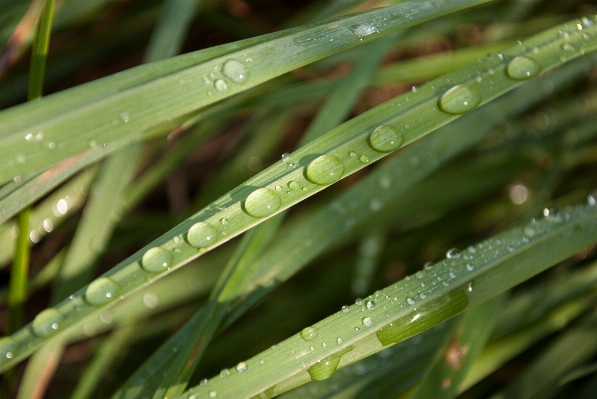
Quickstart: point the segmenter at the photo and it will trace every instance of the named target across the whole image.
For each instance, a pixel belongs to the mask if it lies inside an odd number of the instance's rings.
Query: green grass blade
[[[509,78],[505,71],[508,65],[515,57],[532,54],[543,70],[548,70],[582,54],[568,51],[560,46],[568,40],[581,40],[585,53],[597,46],[597,40],[591,36],[597,28],[594,23],[581,33],[576,30],[575,20],[572,28],[563,26],[553,28],[504,51],[501,56],[495,55],[423,86],[413,93],[409,93],[363,114],[291,154],[287,163],[280,161],[180,224],[118,265],[103,276],[119,284],[121,295],[125,296],[147,284],[149,279],[165,275],[168,268],[174,270],[212,248],[224,242],[303,199],[324,189],[326,184],[313,183],[304,177],[324,172],[318,162],[308,165],[322,154],[339,159],[344,174],[338,175],[340,168],[334,169],[331,177],[338,179],[364,167],[364,155],[372,162],[388,154],[375,151],[368,143],[370,132],[381,125],[408,126],[403,133],[404,143],[409,143],[436,128],[459,117],[438,110],[437,104],[446,92],[438,90],[456,85],[469,85],[479,92],[483,103],[519,86],[522,81]],[[85,288],[73,294],[74,299],[61,304],[38,317],[58,314],[64,318],[59,330],[63,333],[92,314],[96,314],[109,305],[91,306],[85,302]],[[4,361],[1,367],[5,368],[21,359],[45,341],[47,337],[33,335],[26,327],[12,337],[21,347],[10,360]],[[570,31],[567,40],[553,33],[561,30]],[[494,83],[491,85],[479,84],[477,77]],[[588,55],[582,59],[590,65],[594,60]],[[289,187],[278,195],[276,186]],[[351,157],[350,153],[358,149],[360,157]],[[561,54],[569,54],[569,58],[560,59]],[[411,126],[412,121],[424,123]],[[192,226],[191,237],[187,235]],[[589,40],[582,34],[587,32]],[[449,148],[456,143],[448,143]]]
[[[298,28],[229,44],[163,61],[157,64],[137,67],[125,72],[49,96],[32,106],[26,104],[0,112],[0,183],[11,180],[16,176],[38,171],[76,154],[88,150],[90,146],[108,144],[118,138],[122,138],[206,106],[301,66],[412,25],[480,3],[486,0],[462,0],[446,3],[434,0],[424,2],[408,3],[314,25],[309,29]],[[45,145],[33,148],[23,139],[28,133],[43,131]],[[49,149],[46,143],[54,143],[55,149]]]

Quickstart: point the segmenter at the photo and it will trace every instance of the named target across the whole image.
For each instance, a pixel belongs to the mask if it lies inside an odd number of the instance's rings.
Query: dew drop
[[[413,305],[415,304],[415,300],[413,298],[409,297],[407,297],[406,300],[409,305]]]
[[[555,206],[551,206],[549,207],[548,207],[543,210],[543,214],[547,220],[552,221],[560,221],[561,219],[560,211],[559,207]]]
[[[348,313],[349,311],[349,307],[345,305],[343,306],[342,306],[341,310],[343,311],[341,312]]]
[[[244,362],[240,362],[236,367],[236,369],[238,373],[242,373],[247,370],[247,364]]]
[[[228,220],[226,218],[222,218],[221,220],[220,218],[220,223],[223,225],[228,225]]]
[[[312,327],[307,327],[302,330],[301,329],[300,335],[303,340],[307,341],[311,340],[316,337],[318,333],[316,329]]]
[[[142,258],[142,266],[146,271],[151,272],[162,272],[171,266],[172,260],[172,254],[168,251],[162,248],[158,247],[154,247],[146,251]]]
[[[429,269],[433,267],[433,263],[431,262],[426,262],[424,265],[424,269]]]
[[[56,309],[50,308],[43,311],[36,316],[32,323],[32,330],[34,334],[40,337],[48,337],[56,333],[59,328],[64,320],[64,318]]]
[[[339,180],[344,175],[344,167],[340,159],[331,155],[322,155],[311,162],[307,167],[305,173],[307,179],[314,184],[323,185],[331,184]]]
[[[403,135],[395,128],[391,126],[386,125],[382,125],[375,129],[371,134],[369,138],[369,143],[372,148],[380,152],[390,152],[397,149],[401,147],[404,141]]]
[[[297,184],[295,181],[290,181],[287,185],[290,190],[295,190],[299,188],[298,182]]]
[[[208,395],[211,398],[216,398],[217,396],[217,392],[215,391],[210,391]]]
[[[220,79],[219,78],[216,82],[215,80],[215,88],[220,92],[226,92],[228,89],[228,85],[224,80]]]
[[[249,215],[258,218],[266,217],[272,214],[278,210],[282,201],[279,196],[275,191],[268,188],[261,188],[252,192],[247,198],[244,203],[244,210]]]
[[[374,26],[367,24],[362,24],[360,25],[354,29],[353,34],[362,40],[362,38],[368,36],[377,32],[377,30]]]
[[[474,266],[471,264],[467,264],[466,267],[468,271],[472,271],[474,270]]]
[[[422,293],[420,293],[419,296],[420,299],[424,299],[426,298],[426,294]]]
[[[367,309],[371,310],[375,308],[376,305],[374,301],[368,300],[370,301],[367,301],[365,305],[366,305]]]
[[[242,63],[233,59],[225,61],[222,67],[222,73],[227,77],[233,81],[239,84],[243,83],[247,80],[248,74],[248,68]]]
[[[456,258],[460,256],[460,251],[456,248],[451,248],[446,252],[446,256],[449,260],[450,259]]]
[[[228,369],[222,369],[220,372],[220,376],[222,377],[226,377],[226,376],[230,375],[230,370]]]
[[[592,193],[587,196],[587,201],[588,205],[593,206],[597,204],[597,192],[593,193]]]
[[[213,244],[215,242],[218,232],[215,227],[208,223],[204,222],[199,222],[192,225],[187,234],[187,239],[188,243],[194,247],[199,248],[206,247]]]
[[[363,304],[363,300],[361,298],[357,298],[355,301],[355,304],[359,306],[361,306]]]
[[[370,162],[370,158],[366,155],[361,155],[363,156],[359,157],[359,161],[364,164],[366,164]]]
[[[533,77],[539,74],[542,68],[534,59],[524,56],[519,56],[512,59],[508,65],[506,71],[509,77],[516,80],[525,80]]]
[[[120,286],[115,282],[109,278],[101,277],[89,284],[84,295],[86,301],[91,305],[96,306],[100,306],[112,301],[117,297],[120,292]]]
[[[290,161],[290,154],[288,153],[284,153],[283,155],[282,153],[281,159],[283,162],[287,162]]]
[[[10,338],[3,338],[1,339],[0,340],[0,359],[5,359],[3,358],[9,359],[13,358],[14,354],[17,349],[17,345],[15,341],[14,341]]]
[[[367,317],[366,317],[362,319],[362,324],[368,327],[370,327],[373,323],[371,318]]]
[[[450,278],[454,279],[455,277],[456,279],[456,274],[452,271],[450,271],[449,274]]]
[[[439,108],[443,111],[450,114],[461,114],[471,110],[478,106],[482,100],[480,93],[473,86],[462,84],[453,87],[443,94],[439,101]]]
[[[357,153],[354,151],[350,151],[349,154],[349,156],[353,158],[357,156]]]

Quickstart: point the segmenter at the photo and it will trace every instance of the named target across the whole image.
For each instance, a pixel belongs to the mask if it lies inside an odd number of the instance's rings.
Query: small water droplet
[[[370,301],[367,301],[365,305],[366,305],[367,309],[371,310],[375,308],[376,305],[374,301],[368,300]]]
[[[210,398],[216,398],[217,396],[217,392],[215,391],[210,391],[209,394],[208,394]]]
[[[456,258],[460,256],[460,251],[456,248],[451,248],[446,252],[446,256],[449,260],[450,259]]]
[[[93,148],[97,146],[98,144],[96,140],[94,140],[92,139],[88,141],[88,146],[89,148]]]
[[[566,43],[561,46],[561,47],[564,51],[573,52],[575,50],[573,46],[569,43]]]
[[[228,220],[226,218],[222,218],[221,220],[220,218],[220,223],[223,225],[228,225]]]
[[[318,333],[316,329],[312,327],[307,327],[302,330],[301,329],[300,335],[303,340],[307,341],[311,340],[316,337]]]
[[[120,118],[124,123],[128,123],[130,121],[130,117],[128,113],[124,112],[120,114]]]
[[[474,266],[471,264],[467,264],[466,267],[468,271],[472,271],[474,270]]]
[[[298,182],[297,184],[295,181],[290,181],[287,185],[290,190],[295,190],[299,188]]]
[[[338,337],[336,341],[337,345],[341,345],[343,342],[342,338],[340,337]]]
[[[247,369],[247,364],[244,362],[240,362],[236,367],[237,372],[242,373],[246,371]]]
[[[228,85],[224,80],[220,79],[219,79],[215,81],[215,88],[220,92],[226,92],[228,89]]]
[[[307,167],[305,171],[306,178],[312,183],[320,185],[326,185],[331,184],[339,180],[344,175],[344,167],[340,159],[331,155],[322,155],[311,162]]]
[[[450,271],[449,274],[450,278],[454,279],[455,277],[456,279],[456,274],[452,271]]]
[[[507,67],[506,71],[509,77],[516,80],[525,80],[533,77],[539,74],[542,69],[538,62],[531,58],[524,56],[518,56],[511,60]]]
[[[597,192],[593,192],[595,193],[590,193],[587,197],[587,201],[588,205],[593,206],[597,204]]]
[[[363,318],[362,321],[363,325],[368,326],[366,327],[370,327],[373,323],[371,318],[367,317]]]
[[[238,61],[233,59],[228,59],[230,60],[225,61],[222,67],[222,73],[227,77],[233,81],[239,84],[243,83],[247,80],[248,76],[248,68],[242,63]]]
[[[409,305],[413,305],[415,304],[415,300],[413,298],[409,297],[407,297],[406,300]]]
[[[18,346],[15,341],[14,341],[10,338],[4,338],[0,339],[0,359],[4,358],[9,359],[13,358],[14,354],[16,351]]]
[[[361,298],[357,298],[355,301],[355,304],[359,306],[361,306],[363,304],[363,300]]]
[[[287,162],[290,161],[290,154],[288,153],[284,153],[283,155],[282,153],[281,159],[283,162]]]
[[[269,216],[278,210],[282,201],[279,196],[275,191],[268,188],[261,188],[252,192],[247,198],[244,203],[244,209],[247,214],[256,218],[260,218]]]
[[[85,299],[90,305],[97,306],[103,305],[114,300],[120,292],[120,286],[115,282],[109,278],[101,277],[89,284],[84,295]]]
[[[480,93],[472,86],[466,84],[462,84],[453,87],[443,94],[439,101],[439,108],[443,111],[450,114],[461,114],[471,110],[478,106],[482,99]]]
[[[562,220],[561,219],[561,215],[560,208],[556,206],[551,206],[549,207],[548,207],[543,210],[543,214],[547,220],[554,222]]]
[[[361,155],[363,156],[359,157],[359,161],[364,164],[366,164],[370,162],[370,158],[366,155]]]
[[[349,154],[350,157],[354,157],[353,158],[357,156],[357,153],[354,151],[350,151]]]
[[[203,386],[207,384],[209,380],[207,378],[203,378],[200,382],[199,385]]]
[[[188,243],[194,247],[198,248],[202,248],[211,245],[215,242],[218,232],[216,228],[210,224],[205,222],[199,222],[192,225],[187,234],[187,239]]]
[[[341,312],[348,313],[349,311],[349,307],[345,305],[343,306],[342,306],[341,310],[343,311]]]
[[[373,34],[377,32],[377,28],[372,25],[366,24],[361,24],[353,30],[353,34],[359,38],[361,40],[365,37]]]
[[[371,134],[369,138],[369,143],[373,149],[382,152],[390,152],[395,150],[401,147],[404,141],[403,135],[394,127],[386,125],[382,125],[375,129]]]
[[[425,299],[426,297],[427,296],[423,293],[420,293],[419,296],[420,299]]]
[[[34,334],[40,337],[48,337],[56,333],[65,319],[56,309],[50,308],[43,311],[37,315],[34,319],[32,323],[32,330]]]
[[[433,264],[432,262],[426,262],[424,265],[424,269],[428,269],[432,268]]]
[[[220,372],[220,376],[223,377],[229,376],[230,374],[230,370],[228,369],[222,369]]]
[[[426,274],[422,271],[417,271],[419,272],[415,273],[415,277],[419,279],[422,279],[425,275]]]
[[[171,266],[173,256],[170,252],[162,248],[158,247],[154,247],[146,251],[142,258],[141,264],[144,269],[149,272],[162,272]]]

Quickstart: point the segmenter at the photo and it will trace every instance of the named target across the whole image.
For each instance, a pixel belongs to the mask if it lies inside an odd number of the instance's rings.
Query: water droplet
[[[88,146],[89,148],[93,148],[97,146],[97,141],[96,141],[92,139],[88,141]]]
[[[226,377],[226,376],[230,375],[230,370],[228,369],[222,369],[220,372],[220,376],[222,377]]]
[[[350,157],[354,157],[353,158],[357,156],[357,153],[354,151],[350,151],[349,154]]]
[[[361,41],[363,37],[364,37],[368,36],[377,32],[377,28],[373,26],[368,24],[362,24],[360,25],[354,29],[353,34],[359,38]]]
[[[555,206],[552,206],[548,207],[543,210],[543,214],[547,220],[555,222],[561,220],[560,210],[559,207]]]
[[[371,318],[367,317],[363,318],[362,321],[363,325],[368,326],[366,327],[370,327],[373,323]]]
[[[597,192],[593,193],[592,193],[587,196],[587,201],[588,205],[593,206],[597,204]]]
[[[419,272],[415,273],[415,277],[419,279],[422,279],[425,275],[426,274],[422,271],[417,271]]]
[[[540,65],[534,59],[524,56],[518,56],[513,59],[508,65],[506,71],[509,77],[516,80],[525,80],[533,77],[539,74],[542,69]]]
[[[210,391],[209,394],[208,394],[210,398],[216,398],[217,396],[217,392],[215,391]]]
[[[151,272],[162,272],[171,266],[172,260],[172,254],[168,251],[162,248],[158,247],[154,247],[146,251],[142,258],[142,266],[146,271]]]
[[[433,267],[433,263],[431,262],[426,262],[424,265],[424,269],[429,269]]]
[[[449,259],[456,258],[460,256],[460,251],[456,248],[452,248],[446,252],[446,257]]]
[[[366,155],[361,155],[363,156],[359,157],[359,161],[364,164],[366,164],[370,162],[370,158]]]
[[[363,304],[363,300],[361,298],[357,298],[355,301],[355,304],[359,306],[361,306]]]
[[[342,306],[341,310],[343,311],[341,312],[348,313],[349,311],[349,307],[345,305],[343,306]]]
[[[223,225],[228,225],[228,220],[226,218],[222,218],[221,220],[220,218],[220,223]]]
[[[14,354],[17,349],[17,345],[15,341],[14,341],[10,338],[3,338],[1,339],[0,340],[0,359],[5,359],[3,358],[9,359],[13,358]]]
[[[482,100],[480,93],[474,87],[464,84],[455,86],[445,92],[439,101],[439,108],[446,113],[455,114],[461,114],[471,110],[478,106]]]
[[[248,75],[248,68],[242,63],[233,59],[225,61],[222,67],[222,73],[227,77],[233,81],[240,84],[244,83],[247,79]]]
[[[331,155],[322,155],[311,162],[307,167],[305,173],[308,180],[314,184],[323,185],[331,184],[339,180],[344,175],[344,167],[340,159]]]
[[[305,327],[300,333],[301,338],[306,341],[308,341],[314,338],[318,335],[318,333],[316,329],[312,327]]]
[[[336,341],[337,345],[341,345],[343,342],[342,338],[340,337],[338,337]]]
[[[471,264],[467,264],[466,267],[468,271],[472,271],[474,270],[474,266]]]
[[[290,155],[289,153],[286,153],[282,154],[281,158],[283,162],[287,162],[290,161]]]
[[[188,243],[194,247],[198,248],[202,248],[211,245],[215,242],[218,232],[216,228],[210,224],[205,222],[198,222],[193,225],[189,230],[187,234],[187,239]]]
[[[450,271],[449,274],[450,278],[454,279],[455,277],[456,279],[456,274],[452,271]]]
[[[92,282],[87,288],[84,295],[85,299],[90,305],[99,306],[103,305],[111,301],[113,301],[120,292],[120,286],[115,282],[109,278],[101,277]]]
[[[378,151],[383,152],[390,152],[397,149],[401,147],[404,141],[403,135],[395,128],[391,126],[386,125],[382,125],[374,130],[371,134],[369,138],[369,142],[372,148]]]
[[[32,330],[34,334],[40,337],[48,337],[52,335],[57,332],[63,322],[64,318],[58,311],[52,308],[50,308],[43,311],[36,316],[32,323]]]
[[[261,188],[252,192],[247,198],[244,203],[244,211],[251,216],[259,218],[266,217],[274,213],[279,209],[281,202],[279,195],[273,190],[266,188]]]
[[[226,92],[228,89],[228,85],[224,80],[220,79],[219,78],[216,82],[215,80],[215,88],[220,92]]]
[[[244,362],[240,362],[236,367],[237,372],[241,373],[247,370],[247,364]]]
[[[409,305],[413,305],[415,304],[415,300],[413,298],[409,297],[407,297],[406,300]]]
[[[419,296],[420,299],[425,299],[426,297],[427,296],[423,293],[420,293]]]
[[[125,123],[128,123],[130,121],[130,117],[128,113],[124,112],[120,114],[120,116],[121,120]]]
[[[376,305],[374,301],[373,301],[370,300],[366,302],[366,305],[367,309],[371,310],[375,308]]]
[[[573,46],[569,43],[566,43],[562,45],[561,48],[565,51],[571,52],[575,50]]]
[[[299,188],[298,182],[297,184],[295,181],[290,181],[287,185],[290,190],[295,190]]]

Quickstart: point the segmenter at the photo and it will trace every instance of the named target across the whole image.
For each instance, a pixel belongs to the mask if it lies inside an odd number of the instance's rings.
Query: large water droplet
[[[391,126],[386,125],[382,125],[374,130],[371,134],[369,138],[369,142],[372,148],[378,151],[383,152],[389,152],[397,149],[401,147],[404,141],[403,135],[395,128]]]
[[[100,277],[91,283],[87,288],[85,294],[85,299],[90,305],[99,306],[114,300],[119,293],[120,289],[119,285],[111,279],[104,277]]]
[[[362,38],[368,36],[377,32],[377,28],[373,26],[368,24],[362,24],[360,25],[354,29],[353,34],[362,40]]]
[[[32,323],[32,330],[34,334],[40,337],[48,337],[56,333],[60,327],[64,319],[64,318],[56,309],[50,308],[43,311],[36,316]]]
[[[17,349],[17,345],[15,341],[14,341],[10,338],[4,338],[0,339],[0,360],[3,359],[9,359],[13,358],[14,354]]]
[[[265,217],[271,215],[279,209],[281,201],[279,195],[273,190],[266,188],[261,188],[252,192],[247,198],[244,203],[244,211],[251,216],[259,218]]]
[[[371,310],[375,308],[376,305],[374,301],[373,301],[370,300],[366,302],[366,305],[367,309]]]
[[[318,333],[316,329],[312,327],[306,327],[308,328],[304,328],[300,333],[300,335],[303,340],[308,341],[314,338],[318,335]]]
[[[142,266],[146,271],[151,272],[162,272],[171,266],[172,260],[172,254],[168,251],[162,248],[158,247],[154,247],[146,251],[142,258]]]
[[[534,59],[524,56],[518,56],[513,59],[508,65],[506,70],[509,77],[516,80],[525,80],[533,77],[539,74],[542,68]]]
[[[225,61],[222,67],[222,73],[227,77],[233,81],[240,84],[246,82],[248,75],[248,70],[246,66],[242,63],[233,59]]]
[[[461,84],[453,87],[443,94],[439,102],[439,108],[446,113],[455,114],[461,114],[471,110],[478,106],[482,100],[480,93],[473,87],[466,84]]]
[[[198,222],[193,225],[189,230],[187,234],[187,239],[188,243],[194,247],[199,248],[206,247],[213,244],[215,242],[218,232],[216,228],[210,224],[205,222]]]
[[[322,155],[311,162],[307,167],[305,173],[308,180],[314,184],[323,185],[331,184],[339,180],[344,175],[344,166],[339,158],[331,155]]]

